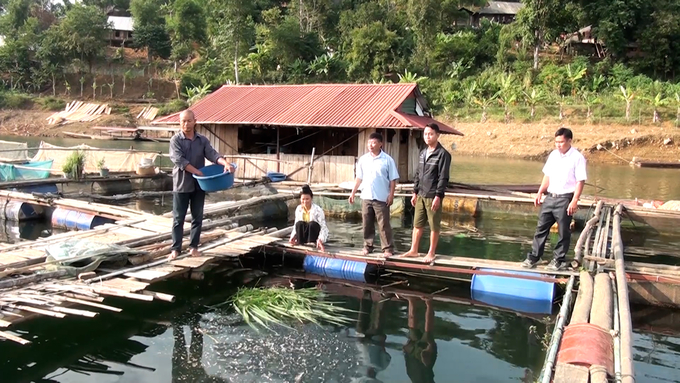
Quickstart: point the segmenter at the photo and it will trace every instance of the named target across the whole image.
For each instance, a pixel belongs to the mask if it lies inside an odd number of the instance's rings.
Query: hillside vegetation
[[[460,7],[474,9],[487,3],[475,0],[111,0],[66,1],[62,4],[33,0],[5,0],[1,2],[0,33],[5,38],[0,50],[1,87],[0,107],[13,109],[37,106],[48,109],[59,108],[59,100],[36,100],[26,94],[84,99],[165,103],[163,113],[170,113],[196,101],[224,83],[261,84],[335,82],[418,82],[436,117],[457,124],[499,124],[525,128],[535,122],[547,124],[614,125],[629,131],[631,126],[650,125],[669,128],[680,124],[680,88],[675,77],[680,65],[680,22],[680,0],[644,2],[637,0],[527,0],[513,23],[505,25],[484,21],[476,29],[459,23],[469,17]],[[107,12],[115,14],[131,14],[135,20],[133,48],[108,47]],[[565,37],[586,26],[592,26],[592,34],[605,50],[603,54],[568,52],[561,48]]]

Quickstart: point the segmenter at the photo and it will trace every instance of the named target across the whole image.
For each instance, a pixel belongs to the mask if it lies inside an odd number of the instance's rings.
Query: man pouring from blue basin
[[[196,120],[193,111],[187,109],[180,114],[179,121],[181,130],[171,138],[169,152],[170,158],[173,163],[173,208],[172,243],[170,259],[175,259],[181,252],[185,218],[187,210],[190,206],[192,216],[189,247],[191,256],[199,256],[198,250],[202,225],[205,193],[199,186],[193,175],[204,176],[201,170],[205,165],[205,160],[224,166],[224,172],[234,172],[234,166],[226,161],[212,146],[207,138],[195,131]]]
[[[559,238],[555,246],[553,259],[545,269],[552,271],[557,271],[567,268],[566,255],[569,249],[571,236],[570,225],[572,218],[578,207],[578,202],[587,178],[585,158],[578,150],[571,146],[573,134],[570,129],[562,127],[556,131],[554,140],[556,149],[551,152],[543,169],[544,176],[534,202],[536,206],[541,206],[537,227],[533,241],[532,250],[522,264],[523,268],[533,268],[543,256],[545,245],[551,228],[557,221]],[[547,192],[544,202],[542,200],[542,195]]]

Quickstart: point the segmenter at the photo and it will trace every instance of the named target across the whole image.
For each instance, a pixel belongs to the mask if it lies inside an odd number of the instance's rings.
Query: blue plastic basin
[[[234,174],[230,172],[225,173],[223,165],[217,164],[213,164],[200,169],[203,174],[203,176],[192,175],[197,181],[201,189],[206,192],[211,192],[229,189],[233,186],[234,180]]]
[[[270,180],[272,182],[279,182],[284,181],[287,177],[287,175],[282,173],[269,171],[268,173],[267,171],[267,176]]]

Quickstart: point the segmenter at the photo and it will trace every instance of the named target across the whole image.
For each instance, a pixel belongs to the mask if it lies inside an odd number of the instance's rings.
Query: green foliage
[[[179,112],[185,109],[189,106],[187,102],[183,100],[179,99],[174,99],[164,104],[156,105],[159,110],[158,115],[161,116],[168,115],[174,113]]]
[[[326,296],[323,292],[315,288],[293,289],[278,287],[271,287],[266,289],[256,288],[240,288],[229,301],[247,324],[257,331],[264,329],[275,331],[272,327],[275,325],[290,328],[293,323],[313,323],[317,324],[328,323],[344,326],[352,321],[343,314],[351,312],[351,310],[338,306],[331,302],[323,300]]]
[[[0,107],[10,109],[28,109],[32,106],[33,100],[31,96],[26,94],[13,91],[7,92],[0,92]]]
[[[69,54],[71,58],[78,58],[83,61],[88,63],[91,70],[94,61],[103,56],[109,29],[107,17],[103,11],[93,6],[86,6],[76,3],[67,11],[64,18],[59,23],[58,31],[63,39],[63,46]]]
[[[210,93],[210,86],[207,84],[200,87],[185,88],[185,92],[181,94],[187,98],[186,102],[189,106],[193,104]]]
[[[62,167],[62,172],[70,178],[78,180],[82,175],[84,169],[85,161],[85,152],[78,150],[72,152],[66,159]]]
[[[51,96],[49,97],[42,97],[35,100],[41,105],[43,109],[53,111],[59,111],[64,109],[67,103],[62,99]]]

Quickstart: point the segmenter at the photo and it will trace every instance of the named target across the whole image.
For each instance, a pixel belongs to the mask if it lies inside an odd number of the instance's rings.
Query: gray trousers
[[[394,250],[392,229],[390,223],[390,209],[385,202],[374,200],[362,200],[362,214],[363,226],[364,248],[371,252],[374,250],[375,224],[377,222],[383,252],[388,251],[393,252]]]
[[[175,250],[180,251],[182,246],[182,240],[184,229],[184,222],[186,215],[187,209],[190,208],[192,217],[190,236],[190,247],[194,248],[198,248],[200,242],[200,238],[202,226],[205,197],[205,192],[198,188],[193,192],[186,193],[178,192],[173,192],[173,206],[172,245],[171,250]]]
[[[566,255],[569,249],[571,236],[570,225],[572,217],[567,214],[567,209],[573,195],[566,195],[555,197],[548,195],[541,206],[538,222],[532,246],[532,251],[528,257],[531,261],[536,262],[542,258],[544,251],[546,242],[551,228],[556,221],[558,224],[558,230],[559,238],[554,250],[554,259],[561,261],[565,261]]]

